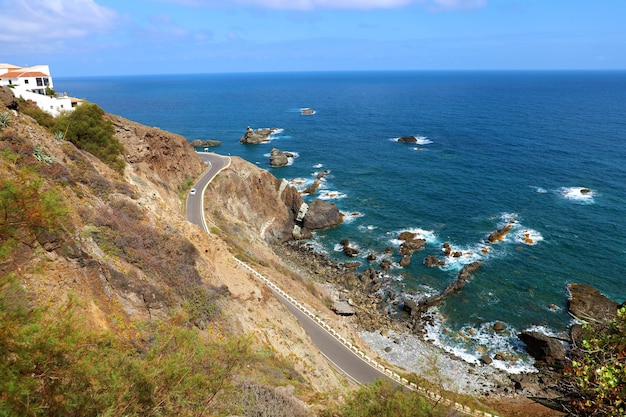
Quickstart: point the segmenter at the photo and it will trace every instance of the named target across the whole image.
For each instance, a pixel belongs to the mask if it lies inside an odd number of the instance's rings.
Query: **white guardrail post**
[[[313,319],[331,335],[337,340],[375,368],[382,371],[386,375],[408,389],[420,392],[432,399],[439,401],[443,398],[438,394],[420,387],[397,374],[392,370],[388,369],[367,355],[349,342],[320,318],[302,304],[288,294],[267,278],[239,259],[233,257],[236,262],[245,269],[249,271],[272,290],[279,294],[295,307],[302,312]],[[469,415],[476,417],[499,417],[490,413],[474,410],[470,407],[446,399],[445,402],[457,410]]]

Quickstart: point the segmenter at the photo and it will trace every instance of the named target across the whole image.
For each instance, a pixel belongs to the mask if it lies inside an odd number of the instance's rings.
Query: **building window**
[[[45,86],[48,86],[49,84],[49,79],[47,78],[43,78],[43,82]]]
[[[24,84],[28,84],[29,82],[28,78],[27,80],[26,78],[24,81]]]
[[[43,86],[43,83],[42,78],[38,78],[40,77],[36,78],[37,87],[38,86]]]

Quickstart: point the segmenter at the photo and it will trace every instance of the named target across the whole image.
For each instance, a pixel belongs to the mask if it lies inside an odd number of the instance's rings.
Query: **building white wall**
[[[31,100],[37,103],[37,106],[44,111],[51,114],[55,117],[59,116],[63,111],[71,111],[73,110],[71,97],[52,97],[40,94],[34,93],[18,86],[13,88],[12,89],[15,96],[20,97],[26,100]]]

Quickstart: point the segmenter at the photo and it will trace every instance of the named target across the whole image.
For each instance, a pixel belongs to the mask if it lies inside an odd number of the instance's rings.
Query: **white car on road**
[[[192,197],[193,196],[196,194],[196,189],[194,188],[192,188],[189,193]]]

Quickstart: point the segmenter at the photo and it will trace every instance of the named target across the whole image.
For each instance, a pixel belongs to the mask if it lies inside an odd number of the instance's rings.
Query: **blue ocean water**
[[[496,365],[511,369],[526,369],[531,362],[521,352],[516,332],[533,327],[553,334],[565,331],[569,324],[566,284],[576,282],[591,284],[620,303],[626,299],[626,72],[373,72],[176,75],[55,79],[56,89],[99,104],[105,111],[186,136],[189,140],[210,138],[222,141],[217,153],[239,156],[299,185],[311,182],[319,170],[330,170],[319,196],[334,202],[348,215],[343,226],[315,234],[316,246],[337,259],[345,260],[336,247],[340,240],[348,239],[360,248],[364,266],[369,252],[381,253],[387,246],[398,246],[397,236],[406,229],[420,234],[429,241],[423,251],[415,253],[410,267],[391,269],[394,285],[403,292],[435,293],[448,286],[463,265],[475,260],[485,263],[461,292],[449,297],[439,308],[428,334],[435,342],[472,361],[484,353],[504,352],[516,361],[496,361]],[[269,144],[240,145],[239,141],[247,126],[280,128]],[[421,264],[425,255],[443,256],[442,245],[445,241],[464,254],[459,258],[448,258],[446,267],[428,268]],[[290,167],[270,168],[268,154],[273,147],[298,154]],[[512,230],[502,242],[488,244],[487,235],[512,221]],[[489,327],[496,321],[504,322],[508,331],[496,335]],[[416,145],[396,142],[403,134],[417,137]],[[308,106],[317,113],[304,117],[299,111]]]

